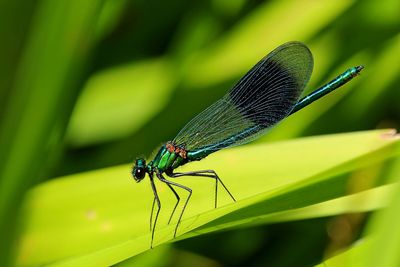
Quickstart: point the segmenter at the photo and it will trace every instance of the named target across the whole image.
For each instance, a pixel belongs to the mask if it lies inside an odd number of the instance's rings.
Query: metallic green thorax
[[[183,158],[177,153],[168,151],[166,147],[166,145],[163,145],[158,152],[154,160],[149,163],[150,167],[158,169],[160,172],[171,171],[176,168],[190,161],[188,158]]]
[[[192,151],[187,151],[187,155],[185,159],[177,153],[169,151],[166,147],[166,145],[163,145],[158,152],[154,160],[150,162],[147,168],[150,173],[154,168],[161,172],[170,171],[189,162],[201,160],[210,154],[220,150],[217,143],[216,145],[212,145],[208,146]],[[234,136],[223,141],[224,143],[231,144],[235,143],[237,139],[241,136]]]
[[[150,162],[147,168],[151,172],[154,168],[161,172],[166,172],[171,171],[189,162],[201,160],[210,154],[219,150],[218,146],[216,145],[207,146],[203,148],[192,151],[187,151],[186,157],[184,158],[178,153],[169,151],[166,147],[166,145],[163,145],[158,152],[154,160]],[[239,136],[234,136],[223,141],[229,143],[234,143]]]

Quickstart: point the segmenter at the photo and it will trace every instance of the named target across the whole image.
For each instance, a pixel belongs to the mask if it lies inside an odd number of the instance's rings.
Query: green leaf
[[[346,195],[342,174],[358,168],[382,161],[400,153],[400,143],[391,130],[374,131],[315,137],[271,144],[246,146],[225,150],[210,156],[206,159],[186,165],[179,170],[215,169],[238,201],[234,204],[224,191],[219,192],[219,208],[213,209],[213,183],[210,179],[190,178],[176,180],[194,189],[194,193],[178,232],[179,238],[183,238],[204,232],[214,231],[231,226],[261,223],[272,222],[331,215],[341,212],[354,211],[354,205],[343,205],[341,209],[326,201]],[[138,254],[149,249],[150,242],[149,227],[149,215],[153,196],[147,179],[136,185],[130,176],[130,166],[124,165],[106,169],[73,175],[45,183],[32,190],[26,200],[25,211],[25,231],[21,242],[18,262],[20,266],[42,265],[52,263],[58,266],[78,266],[111,265]],[[158,190],[163,204],[155,240],[156,245],[171,241],[176,220],[170,225],[166,224],[174,202],[173,194],[164,185],[157,183]],[[379,202],[366,206],[366,210],[376,208],[385,203],[383,199]],[[316,206],[307,207],[322,202],[323,212]],[[383,193],[365,193],[370,196],[376,194],[382,196]],[[337,203],[349,203],[339,199]]]
[[[2,115],[0,133],[0,266],[7,266],[11,255],[17,227],[17,217],[22,199],[26,190],[38,181],[51,167],[62,144],[61,140],[81,81],[86,70],[86,65],[95,41],[93,34],[102,0],[78,1],[54,1],[50,0],[36,1],[16,1],[2,1],[2,7],[7,6],[7,9],[0,8],[1,25],[8,29],[1,39],[6,40],[3,53],[9,53],[3,66],[8,70],[4,72],[0,67],[0,76],[7,75],[7,83],[0,82],[0,86],[6,86],[6,103],[2,109]],[[13,21],[21,15],[24,19],[20,22]],[[13,43],[8,40],[16,40],[13,47],[7,47]],[[6,64],[9,60],[13,61],[11,65]]]
[[[379,106],[379,101],[381,101],[384,94],[391,88],[389,85],[398,79],[400,72],[400,65],[397,61],[397,56],[400,52],[400,33],[384,43],[384,46],[381,50],[380,54],[373,57],[373,64],[369,64],[366,70],[369,79],[362,79],[362,82],[356,91],[346,99],[345,110],[351,111],[351,115],[355,122],[365,117],[375,106]],[[373,88],[366,91],[365,88]],[[357,105],[357,109],[353,108]]]
[[[162,109],[169,98],[168,96],[174,87],[176,82],[172,71],[173,69],[167,60],[160,58],[126,65],[109,69],[96,74],[89,79],[75,107],[67,133],[67,139],[72,146],[92,145],[96,143],[103,142],[127,136],[139,128]]]
[[[387,208],[374,212],[370,221],[368,221],[367,230],[362,239],[356,242],[348,249],[316,266],[317,267],[340,267],[344,266],[351,267],[379,266],[392,267],[399,266],[400,260],[398,252],[400,248],[400,232],[398,228],[400,217],[398,214],[400,199],[399,173],[400,169],[400,159],[396,158],[391,166],[385,172],[385,177],[388,177],[388,180],[396,183],[383,187],[365,191],[363,193],[375,191],[377,194],[373,197],[368,197],[364,199],[368,202],[373,202],[377,205],[382,204]],[[357,204],[361,206],[366,203],[361,204]],[[380,190],[379,194],[376,190]]]
[[[307,219],[330,216],[347,213],[354,213],[365,212],[381,208],[387,206],[388,198],[395,189],[395,185],[385,185],[358,193],[336,198],[316,204],[295,209],[289,208],[282,211],[267,213],[261,211],[257,214],[241,218],[232,214],[225,216],[224,220],[229,222],[224,224],[217,220],[208,224],[206,224],[193,231],[183,237],[194,236],[222,229],[226,230],[232,228],[265,224]],[[254,207],[250,206],[241,210],[242,213],[252,209],[254,210]],[[295,194],[299,192],[296,190]]]
[[[342,266],[351,267],[365,267],[367,263],[367,254],[371,246],[371,237],[365,238],[356,242],[353,246],[337,255],[327,260],[322,263],[315,266],[316,267],[344,267]],[[380,266],[385,266],[383,265],[377,265]]]
[[[351,1],[340,0],[327,3],[315,3],[311,4],[304,1],[281,1],[265,4],[248,15],[245,20],[235,25],[231,31],[223,35],[215,42],[199,51],[196,44],[194,48],[185,48],[185,44],[180,43],[171,56],[163,58],[149,59],[109,69],[93,75],[86,85],[74,111],[68,131],[68,143],[76,147],[96,144],[128,136],[136,131],[163,109],[179,81],[183,79],[182,88],[202,88],[235,78],[247,70],[276,46],[290,40],[306,40],[322,29],[350,6]],[[294,136],[334,104],[334,100],[323,100],[323,103],[311,111],[306,112],[302,117],[306,123],[299,124],[297,119],[292,125],[296,125],[290,130],[285,130],[283,139]],[[198,26],[192,25],[186,26],[193,38],[206,39],[216,27],[207,13],[199,22]],[[99,27],[104,24],[116,16],[125,3],[121,0],[107,1],[103,9]],[[323,51],[318,54],[324,54],[318,60],[325,58],[334,59],[330,56],[336,47],[325,43],[318,48]],[[276,24],[284,20],[292,23],[282,25],[277,33]],[[276,136],[281,135],[283,131],[274,131]],[[184,57],[181,64],[175,64],[182,57]],[[260,36],[268,39],[260,41]],[[317,69],[317,74],[321,71],[322,67]],[[275,36],[270,41],[269,36]],[[313,79],[319,76],[313,74]],[[304,12],[299,13],[300,7]],[[328,43],[333,44],[332,39]],[[152,103],[145,105],[141,103]]]
[[[118,25],[119,19],[123,13],[129,1],[127,0],[104,0],[104,3],[100,13],[97,25],[96,32],[96,37],[100,39],[107,35],[111,33],[114,28]]]
[[[154,267],[152,266],[162,267],[171,266],[167,263],[171,262],[173,255],[173,250],[172,246],[168,244],[165,244],[160,246],[153,249],[149,250],[134,257],[132,257],[120,263],[116,264],[116,267],[130,267],[134,266],[147,267]]]
[[[364,255],[368,260],[366,266],[370,267],[374,266],[397,267],[400,265],[400,229],[399,225],[400,221],[400,216],[399,212],[400,208],[400,186],[398,183],[390,200],[390,205],[386,208],[375,213],[368,226],[368,233],[374,236],[369,249]],[[396,174],[397,181],[400,181],[399,173]]]
[[[251,67],[261,58],[265,56],[266,51],[270,51],[279,45],[285,42],[295,40],[306,40],[310,38],[334,20],[350,6],[353,1],[340,0],[326,2],[318,1],[314,2],[304,1],[278,1],[268,2],[260,6],[230,32],[206,49],[198,52],[188,59],[187,65],[192,66],[187,71],[184,81],[188,88],[200,88],[216,84],[239,76]]]

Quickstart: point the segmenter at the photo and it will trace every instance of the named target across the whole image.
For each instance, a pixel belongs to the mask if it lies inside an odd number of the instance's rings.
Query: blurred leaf
[[[368,226],[368,232],[374,236],[372,240],[370,248],[364,253],[368,263],[364,266],[374,266],[397,267],[400,265],[400,226],[399,228],[400,220],[400,216],[399,212],[400,208],[400,185],[398,184],[390,200],[388,207],[375,213]],[[400,181],[400,173],[396,174],[397,181]]]
[[[204,256],[189,252],[190,251],[176,249],[175,247],[170,244],[165,244],[130,258],[113,266],[120,267],[154,267],[152,266],[163,267],[171,266],[178,267],[187,267],[185,266],[200,267],[204,266],[211,267],[219,267],[220,265],[216,262]]]
[[[393,25],[399,28],[399,21],[398,10],[400,10],[400,2],[396,0],[387,0],[379,2],[372,0],[366,0],[364,5],[361,5],[361,10],[364,14],[364,16],[369,20],[367,21],[375,25]]]
[[[356,91],[348,97],[347,96],[344,110],[351,111],[350,114],[354,121],[360,120],[363,116],[367,116],[373,106],[376,106],[380,96],[382,96],[386,90],[391,88],[389,85],[397,79],[400,73],[400,65],[398,62],[398,56],[400,53],[400,34],[399,34],[385,44],[380,54],[375,54],[372,60],[371,64],[366,65],[362,75],[367,76],[362,82]]]
[[[96,32],[97,38],[101,38],[110,33],[116,26],[119,21],[119,19],[124,10],[124,9],[128,3],[128,0],[105,0],[99,16],[97,27],[97,34]]]
[[[208,14],[191,16],[182,23],[182,34],[186,37],[176,38],[180,42],[173,45],[172,53],[174,62],[186,56],[179,68],[175,68],[167,59],[155,59],[132,64],[127,66],[113,68],[95,75],[88,83],[79,100],[73,115],[68,134],[69,143],[77,147],[109,141],[128,136],[139,129],[162,109],[167,101],[169,95],[180,78],[184,80],[183,88],[200,87],[208,86],[235,77],[246,70],[265,55],[266,51],[272,50],[274,46],[289,40],[296,39],[303,40],[309,38],[346,9],[352,2],[340,0],[326,4],[311,4],[306,1],[279,1],[265,4],[249,15],[247,19],[235,26],[231,32],[222,36],[216,43],[196,53],[207,39],[216,31],[217,26],[215,20]],[[300,124],[298,119],[292,126],[293,130],[278,131],[269,138],[273,139],[284,132],[282,139],[295,136],[299,132],[315,120],[322,112],[305,112],[302,118],[309,122]],[[319,104],[319,109],[326,110],[336,102],[326,102]],[[327,46],[325,41],[324,54],[330,55],[329,48],[333,49],[332,45]],[[278,19],[284,21],[293,22],[275,27]],[[259,36],[275,36],[270,40],[262,41]],[[296,12],[300,7],[307,12]],[[217,0],[218,5],[226,2]],[[111,4],[111,10],[115,10]]]
[[[219,13],[225,16],[233,16],[237,14],[243,7],[246,3],[246,1],[244,0],[212,0],[212,4],[215,10]]]
[[[160,267],[169,266],[168,262],[169,263],[172,257],[173,250],[171,244],[166,244],[147,251],[136,256],[128,259],[115,265],[115,267],[135,267],[133,266],[142,267],[151,267],[155,266]]]
[[[25,0],[23,1],[0,1],[0,36],[2,36],[2,40],[0,43],[0,56],[1,60],[0,69],[0,124],[3,122],[5,113],[4,109],[6,106],[8,95],[11,91],[12,84],[16,74],[18,64],[23,50],[23,46],[28,34],[27,30],[30,26],[31,21],[35,8],[35,0]],[[19,8],[23,2],[24,8]]]
[[[174,87],[176,81],[173,72],[173,68],[165,59],[154,59],[115,68],[100,72],[92,77],[87,83],[77,103],[72,116],[67,135],[68,141],[75,146],[79,146],[97,143],[127,136],[139,128],[152,117],[163,108],[165,103],[169,100],[169,94]]]
[[[192,231],[204,225],[219,231],[219,226],[253,217],[259,217],[275,213],[275,222],[279,220],[278,212],[300,208],[326,201],[346,194],[343,183],[337,175],[384,160],[400,153],[400,141],[393,137],[393,131],[383,130],[377,131],[354,133],[309,138],[266,145],[246,146],[227,150],[211,155],[207,159],[184,166],[179,170],[215,169],[231,191],[239,200],[233,204],[226,193],[219,192],[219,208],[213,209],[212,193],[214,188],[209,179],[187,178],[180,180],[186,185],[194,188],[193,198],[181,224],[178,235]],[[19,266],[43,265],[51,262],[55,265],[76,266],[111,265],[149,249],[149,215],[152,198],[152,192],[147,181],[135,185],[130,176],[130,166],[125,165],[91,172],[78,174],[42,184],[31,191],[25,203],[26,227],[19,253]],[[154,243],[159,244],[171,241],[175,223],[166,225],[170,210],[175,202],[169,189],[158,183],[159,194],[163,202],[163,206]],[[302,218],[301,209],[298,215],[287,213],[281,220],[293,216],[298,219]],[[333,205],[328,202],[327,206],[334,215]],[[310,218],[310,212],[304,212],[304,218]],[[337,212],[347,211],[343,205]],[[377,208],[373,202],[369,208]],[[350,205],[348,211],[352,211],[354,206]]]
[[[222,82],[239,76],[252,66],[259,60],[266,55],[266,53],[284,42],[295,40],[304,40],[308,39],[328,24],[348,8],[353,1],[342,0],[338,1],[312,1],[303,0],[299,1],[270,1],[259,7],[245,19],[241,22],[229,33],[224,36],[210,47],[188,58],[187,65],[192,66],[186,69],[187,73],[184,75],[186,88],[200,88]]]
[[[262,211],[258,214],[247,217],[241,216],[244,218],[238,220],[234,213],[231,219],[229,214],[223,219],[229,223],[223,224],[217,221],[202,226],[185,236],[194,236],[214,231],[217,229],[228,229],[238,227],[249,226],[274,223],[323,217],[332,216],[340,214],[365,212],[381,208],[387,206],[388,198],[394,190],[395,185],[387,185],[368,190],[358,193],[340,197],[327,201],[297,209],[290,209],[282,211],[270,213],[264,215]],[[246,207],[242,211],[246,212]],[[215,225],[219,226],[216,229]]]
[[[350,248],[314,267],[344,267],[342,266],[351,267],[365,267],[367,263],[367,258],[366,256],[371,245],[371,238],[365,238],[359,241],[358,241]],[[383,265],[377,265],[380,266],[385,266]]]
[[[25,29],[27,37],[22,47],[21,58],[17,63],[13,65],[15,73],[9,88],[9,95],[0,132],[0,233],[2,237],[0,242],[0,266],[8,266],[8,260],[11,256],[10,250],[15,247],[12,241],[17,226],[16,219],[22,197],[27,189],[46,173],[60,146],[64,130],[83,75],[89,54],[94,42],[93,31],[102,2],[98,0],[84,1],[57,1],[45,0],[35,2],[34,14],[29,28]],[[21,9],[31,7],[18,0]],[[15,38],[11,30],[8,35],[2,38]],[[10,10],[1,10],[1,13],[6,13]],[[6,26],[12,26],[12,22]]]
[[[184,18],[180,26],[177,30],[170,46],[169,53],[175,62],[179,62],[178,65],[187,60],[187,56],[197,51],[203,47],[219,34],[221,34],[221,26],[219,21],[213,16],[211,16],[207,10],[202,12],[198,11],[194,14],[188,13]],[[182,75],[179,73],[175,73],[175,75]]]
[[[316,266],[319,267],[337,267],[346,266],[350,267],[381,266],[389,267],[394,266],[398,266],[400,262],[398,252],[400,248],[400,237],[398,227],[400,220],[398,215],[399,205],[399,193],[400,188],[399,184],[400,158],[396,158],[391,166],[385,173],[389,181],[397,183],[382,187],[378,190],[385,188],[390,190],[384,198],[384,203],[387,208],[375,212],[368,224],[366,237],[363,238],[348,249]],[[374,202],[374,197],[368,200]],[[368,190],[364,192],[370,192],[373,190]],[[380,203],[379,199],[375,204]]]

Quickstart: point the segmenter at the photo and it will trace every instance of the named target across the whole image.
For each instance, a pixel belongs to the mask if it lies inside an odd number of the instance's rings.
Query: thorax
[[[151,167],[154,169],[155,168],[159,170],[160,172],[171,171],[176,168],[188,162],[187,155],[187,151],[182,147],[177,146],[171,143],[172,142],[167,142],[166,144],[162,146],[151,163]]]

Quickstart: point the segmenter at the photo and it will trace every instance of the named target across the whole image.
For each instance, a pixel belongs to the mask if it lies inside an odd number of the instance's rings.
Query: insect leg
[[[167,185],[171,190],[174,194],[177,200],[177,201],[172,212],[168,221],[168,224],[170,224],[172,218],[180,201],[180,197],[179,196],[173,187],[168,183],[166,183]]]
[[[150,233],[152,230],[152,220],[154,211],[155,201],[156,203],[156,199],[154,196],[153,200],[151,212],[150,219]]]
[[[150,177],[151,186],[153,191],[155,202],[156,202],[158,207],[155,218],[152,230],[151,237],[151,248],[153,248],[154,235],[158,218],[161,208],[161,204],[154,182],[152,174]],[[151,218],[152,219],[153,212],[152,211]]]
[[[219,177],[214,170],[199,170],[201,171],[196,171],[180,173],[173,173],[169,175],[171,178],[175,178],[185,176],[192,176],[203,177],[207,177],[215,179],[216,184],[215,187],[215,209],[217,206],[217,196],[218,182],[220,182],[223,187],[233,200],[234,201],[236,202],[236,200],[233,196]]]
[[[157,173],[156,175],[160,180],[161,181],[172,186],[176,186],[181,188],[189,192],[189,195],[185,202],[184,206],[181,212],[176,226],[174,232],[174,239],[176,236],[177,230],[181,221],[183,215],[188,203],[190,198],[192,194],[192,189],[183,185],[173,182],[170,181],[164,178],[161,173]]]

